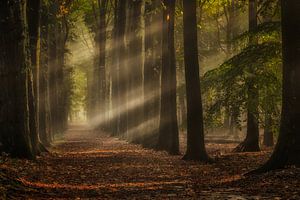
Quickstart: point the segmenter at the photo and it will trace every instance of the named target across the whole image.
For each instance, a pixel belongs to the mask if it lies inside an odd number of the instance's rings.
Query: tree
[[[299,1],[295,0],[281,0],[282,18],[282,32],[283,54],[283,96],[281,120],[280,133],[274,152],[268,162],[260,168],[249,173],[259,173],[280,168],[282,168],[287,165],[300,165],[300,136],[299,134],[300,124],[300,62],[299,39],[300,29],[299,25],[300,15],[299,11],[300,7]]]
[[[161,17],[157,12],[158,6],[158,1],[154,0],[156,1],[146,2],[145,9],[145,53],[144,76],[144,81],[145,103],[144,107],[145,113],[144,117],[146,122],[153,119],[158,117],[159,105],[159,95],[157,94],[159,90],[159,78],[158,69],[159,65],[157,62],[157,43],[159,39],[158,37],[160,25]],[[158,14],[159,18],[156,18]]]
[[[128,75],[128,102],[132,104],[132,102],[137,101],[133,108],[128,108],[128,130],[137,130],[141,127],[144,122],[144,108],[143,103],[144,99],[143,82],[144,54],[144,47],[143,40],[144,42],[143,25],[144,2],[145,4],[144,0],[137,0],[135,1],[128,1],[128,13],[129,11],[128,20],[128,32],[129,30],[128,47],[127,67],[129,72]],[[136,133],[133,131],[130,135],[128,139],[131,140]]]
[[[29,39],[27,29],[27,17],[26,0],[22,0],[18,1],[1,1],[0,6],[0,53],[0,60],[1,84],[0,111],[1,109],[0,118],[1,116],[0,123],[1,141],[4,146],[4,151],[12,154],[12,156],[27,158],[35,158],[36,149],[33,149],[38,145],[33,143],[31,136],[38,133],[32,131],[31,123],[35,116],[32,116],[31,108],[29,100],[34,101],[34,99],[29,99],[34,95],[30,92],[33,92],[33,86],[30,82],[29,78],[32,77],[32,72],[30,68],[30,53],[25,49],[29,47]]]
[[[118,40],[120,27],[119,26],[119,14],[121,1],[119,0],[115,0],[114,17],[114,21],[113,19],[114,26],[112,35],[113,39],[113,45],[112,56],[113,58],[112,63],[112,67],[113,71],[111,75],[112,92],[111,102],[112,100],[112,112],[111,127],[112,135],[116,136],[121,134],[120,133],[120,106],[119,108],[120,102],[120,81],[119,64],[120,60],[119,59],[119,52],[120,54]]]
[[[247,87],[248,100],[247,103],[247,132],[245,140],[237,147],[236,146],[235,151],[240,152],[251,152],[260,151],[259,144],[259,133],[258,114],[259,116],[258,109],[258,87],[254,82],[255,76],[254,69],[250,67],[249,70],[250,77],[246,83]],[[256,30],[257,26],[257,4],[256,0],[249,0],[249,32],[252,32]],[[250,38],[250,44],[253,45],[253,44],[257,43],[256,38],[252,37],[254,36],[249,36]]]
[[[38,103],[39,123],[38,127],[40,139],[43,145],[49,146],[51,142],[51,126],[50,121],[51,123],[50,107],[49,84],[49,61],[48,56],[49,38],[48,33],[49,35],[49,29],[48,22],[49,24],[48,13],[48,7],[43,1],[41,10],[42,8],[41,17],[41,25],[40,42],[41,48],[39,56],[40,61],[39,80],[39,99]]]
[[[197,34],[197,28],[196,5],[196,0],[189,1],[183,1],[183,5],[184,13],[183,11],[184,29],[184,51],[185,69],[186,83],[187,105],[187,150],[184,159],[189,160],[205,161],[209,161],[210,159],[207,154],[205,148],[204,137],[203,114],[202,101],[200,85],[199,63],[198,59]]]
[[[126,12],[127,0],[122,0],[118,2],[117,17],[116,38],[117,42],[116,49],[118,57],[118,61],[119,77],[119,98],[122,99],[122,107],[125,111],[120,113],[119,118],[120,116],[119,123],[119,132],[125,134],[127,131],[127,125],[128,121],[127,116],[127,105],[128,101],[126,93],[127,93],[128,89],[127,79],[128,75],[126,60],[126,47],[125,43],[126,23]]]
[[[164,0],[163,20],[162,41],[162,59],[161,82],[161,104],[160,113],[159,132],[159,136],[158,140],[157,149],[161,150],[165,150],[172,154],[179,154],[179,141],[178,130],[177,115],[176,92],[176,64],[175,59],[174,36],[174,29],[175,7],[176,0]]]
[[[39,136],[39,97],[39,71],[40,65],[39,61],[40,45],[40,1],[38,0],[34,1],[28,0],[27,5],[28,24],[30,52],[31,64],[33,72],[33,76],[29,73],[28,81],[28,85],[33,85],[28,89],[33,88],[33,91],[28,91],[29,99],[29,108],[31,117],[30,118],[30,129],[32,144],[36,146],[32,146],[36,155],[40,151],[39,148],[40,141]]]
[[[274,127],[271,125],[273,125],[273,121],[271,112],[267,110],[264,117],[265,117],[264,129],[264,133],[263,144],[268,147],[270,147],[274,145]]]
[[[98,0],[99,12],[99,26],[97,32],[97,37],[96,41],[98,48],[98,60],[96,68],[97,68],[97,72],[96,72],[95,76],[98,76],[96,80],[97,80],[97,89],[96,94],[97,98],[96,107],[97,114],[105,113],[106,101],[106,92],[107,94],[106,87],[106,23],[107,25],[106,18],[108,6],[108,1],[106,0]],[[106,127],[106,114],[103,115],[104,120],[104,124],[99,125],[102,129]]]

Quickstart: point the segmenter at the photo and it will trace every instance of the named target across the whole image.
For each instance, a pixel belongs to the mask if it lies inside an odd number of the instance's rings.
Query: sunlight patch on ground
[[[114,190],[118,189],[135,188],[140,188],[151,189],[155,190],[164,187],[162,186],[185,185],[189,183],[185,181],[166,181],[146,182],[139,182],[119,183],[110,184],[92,185],[76,185],[62,184],[56,183],[50,184],[39,182],[31,182],[21,178],[20,181],[26,185],[33,187],[44,188],[61,189],[82,190],[97,190],[101,189]]]

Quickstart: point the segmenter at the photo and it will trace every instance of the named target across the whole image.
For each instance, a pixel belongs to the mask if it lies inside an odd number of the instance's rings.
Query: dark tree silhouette
[[[134,130],[141,125],[144,121],[144,106],[142,102],[144,94],[143,87],[143,73],[144,61],[143,56],[144,48],[143,41],[144,37],[141,31],[142,27],[142,20],[144,4],[143,0],[137,0],[135,1],[128,1],[128,10],[129,14],[128,19],[128,29],[129,33],[128,44],[128,57],[127,68],[130,73],[128,73],[128,100],[133,101],[137,99],[141,100],[135,107],[128,110],[128,130]],[[128,140],[132,141],[133,139],[132,135],[128,137]],[[133,131],[132,133],[133,135],[138,134]]]
[[[161,86],[161,105],[160,112],[159,135],[157,148],[161,150],[165,150],[172,154],[179,154],[179,140],[178,131],[176,97],[176,66],[175,59],[174,36],[174,24],[175,6],[176,0],[164,0],[163,2],[165,6],[163,13],[163,17],[162,56]]]
[[[107,18],[108,0],[98,0],[99,12],[99,26],[97,32],[97,39],[96,39],[98,50],[98,62],[96,66],[97,68],[97,73],[94,75],[97,76],[97,91],[94,91],[97,93],[96,110],[97,113],[105,113],[105,109],[107,105],[106,100],[107,91],[106,90],[106,46],[107,24],[106,20]],[[106,128],[107,116],[108,115],[104,114],[104,123],[100,124],[100,128]]]
[[[184,48],[185,70],[186,83],[187,105],[187,150],[184,159],[186,160],[209,161],[210,159],[207,154],[205,149],[204,138],[203,113],[201,91],[200,86],[198,53],[197,40],[197,28],[196,5],[196,0],[192,0],[188,1],[183,1],[183,6],[184,12],[183,16],[184,24]]]
[[[35,121],[35,116],[32,115],[32,106],[30,101],[34,101],[32,91],[33,93],[33,85],[31,84],[32,72],[30,68],[30,54],[26,49],[29,44],[29,36],[27,30],[27,25],[26,1],[23,0],[19,1],[1,1],[0,6],[0,75],[1,73],[0,84],[1,93],[0,100],[0,125],[1,141],[3,144],[5,152],[10,153],[14,156],[28,158],[35,158],[37,144],[31,143],[38,141],[32,139],[32,135],[37,135],[36,129],[33,128],[31,123]]]
[[[127,19],[126,12],[127,4],[128,4],[127,0],[120,0],[118,4],[117,17],[118,18],[116,30],[117,38],[117,51],[118,58],[119,80],[119,98],[122,99],[122,108],[127,111],[127,107],[128,99],[127,101],[128,82],[126,79],[128,76],[127,65],[125,61],[126,59],[126,46],[125,41],[126,27],[126,23]],[[123,134],[127,132],[127,122],[128,124],[127,112],[126,111],[120,113],[119,126],[119,131]]]

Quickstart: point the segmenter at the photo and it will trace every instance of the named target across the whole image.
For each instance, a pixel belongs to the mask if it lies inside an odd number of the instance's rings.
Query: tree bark
[[[144,108],[143,104],[144,99],[143,82],[144,55],[144,47],[143,40],[144,42],[143,25],[144,1],[142,0],[138,0],[134,1],[128,1],[130,15],[129,30],[129,35],[128,48],[129,52],[128,55],[128,71],[130,72],[128,78],[129,78],[128,89],[128,102],[133,106],[128,109],[128,130],[131,130],[129,136],[128,140],[132,141],[137,133],[136,132],[142,125],[144,121]],[[136,103],[132,103],[136,101]]]
[[[199,73],[198,49],[197,44],[197,28],[196,5],[196,0],[191,0],[189,1],[183,1],[184,15],[183,13],[184,25],[184,55],[185,65],[186,83],[187,105],[187,150],[184,159],[187,160],[203,161],[205,162],[210,161],[210,159],[206,152],[204,139],[203,113],[201,91]]]
[[[28,0],[27,5],[28,21],[29,39],[30,49],[31,63],[33,74],[33,76],[30,74],[28,78],[29,84],[33,87],[33,91],[28,91],[30,102],[29,106],[31,118],[30,116],[30,126],[31,138],[33,146],[33,149],[37,155],[40,151],[39,146],[40,142],[39,135],[39,81],[40,59],[39,61],[40,46],[40,1],[38,0],[32,1],[34,0]]]
[[[19,1],[1,1],[0,6],[0,68],[1,82],[0,87],[1,91],[0,108],[0,124],[1,142],[3,143],[5,151],[13,156],[25,158],[35,158],[35,152],[33,148],[36,144],[32,144],[30,129],[30,123],[31,117],[29,108],[30,101],[29,103],[30,96],[29,92],[33,91],[28,79],[31,75],[30,64],[30,56],[26,49],[29,48],[29,41],[27,29],[27,25],[26,0],[21,0]]]
[[[113,39],[112,58],[113,56],[112,65],[111,83],[112,85],[112,100],[111,98],[112,104],[112,110],[111,127],[111,131],[113,136],[116,136],[120,134],[120,106],[120,98],[119,93],[120,95],[119,88],[120,84],[119,83],[120,81],[119,66],[118,62],[119,62],[118,56],[119,58],[118,45],[118,33],[117,35],[118,29],[118,14],[119,4],[121,3],[120,0],[115,0],[114,17],[114,27],[112,35]]]
[[[179,138],[177,116],[176,91],[176,64],[175,59],[174,36],[174,29],[175,7],[176,0],[164,0],[163,2],[165,6],[163,13],[162,48],[162,60],[161,83],[161,102],[160,113],[159,132],[159,136],[158,140],[157,149],[166,151],[173,155],[179,154]]]
[[[127,96],[126,94],[128,90],[127,80],[128,74],[126,58],[126,47],[125,43],[126,25],[127,17],[126,12],[127,0],[121,0],[118,5],[118,9],[117,14],[118,18],[117,25],[117,39],[118,43],[117,44],[118,58],[119,80],[119,96],[122,101],[121,103],[123,112],[120,112],[119,118],[119,129],[120,133],[124,135],[125,134],[127,133],[127,126],[128,120],[127,116],[128,102]]]
[[[98,0],[99,12],[99,21],[97,45],[98,45],[98,66],[99,70],[97,76],[99,76],[98,81],[99,79],[98,84],[99,84],[97,88],[98,97],[96,105],[97,115],[99,115],[103,116],[103,123],[98,126],[101,126],[97,128],[106,128],[107,120],[107,115],[105,111],[106,103],[106,93],[107,95],[106,86],[106,81],[107,83],[106,76],[106,32],[106,23],[107,25],[106,19],[108,3],[108,0]]]
[[[259,125],[258,118],[259,120],[258,105],[258,101],[259,96],[258,89],[257,85],[254,82],[254,77],[249,77],[246,83],[248,91],[247,90],[248,95],[247,110],[247,131],[245,140],[240,144],[236,147],[234,151],[239,152],[255,152],[260,151],[259,142]],[[254,31],[257,27],[257,4],[256,0],[249,0],[249,32]],[[250,45],[252,44],[256,44],[257,42],[256,38],[250,36]],[[250,67],[249,73],[252,74],[249,76],[256,76],[253,74],[255,74],[254,70]]]
[[[268,147],[272,147],[274,144],[274,140],[273,125],[272,127],[273,120],[271,114],[267,112],[266,114],[265,112],[265,120],[264,135],[263,144]]]
[[[52,134],[51,127],[50,109],[49,82],[49,50],[48,52],[49,44],[49,25],[48,27],[49,19],[48,15],[49,11],[48,5],[42,4],[42,9],[43,11],[41,17],[41,28],[42,26],[41,33],[41,47],[40,59],[41,63],[40,65],[39,86],[39,102],[38,100],[39,108],[39,134],[41,141],[45,146],[49,146],[51,143],[51,132]]]

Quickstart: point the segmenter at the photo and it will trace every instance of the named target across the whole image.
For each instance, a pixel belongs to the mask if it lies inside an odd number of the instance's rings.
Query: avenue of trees
[[[205,148],[205,134],[210,131],[220,130],[233,138],[237,138],[240,131],[245,131],[245,138],[233,151],[238,152],[251,152],[260,151],[260,129],[263,136],[263,145],[272,146],[276,143],[273,154],[268,162],[255,172],[262,172],[283,167],[287,165],[300,165],[300,135],[298,131],[300,123],[300,2],[296,0],[156,0],[62,0],[58,1],[38,0],[5,0],[0,3],[0,150],[14,157],[33,159],[50,146],[52,142],[64,132],[79,112],[77,108],[81,108],[88,123],[98,132],[105,132],[133,143],[141,144],[145,147],[166,151],[172,155],[180,155],[180,131],[186,131],[187,145],[183,159],[206,162],[213,162],[213,158],[208,155]],[[72,44],[81,38],[90,51],[91,57],[87,60],[78,57],[81,62],[81,76],[69,63],[72,52]]]

